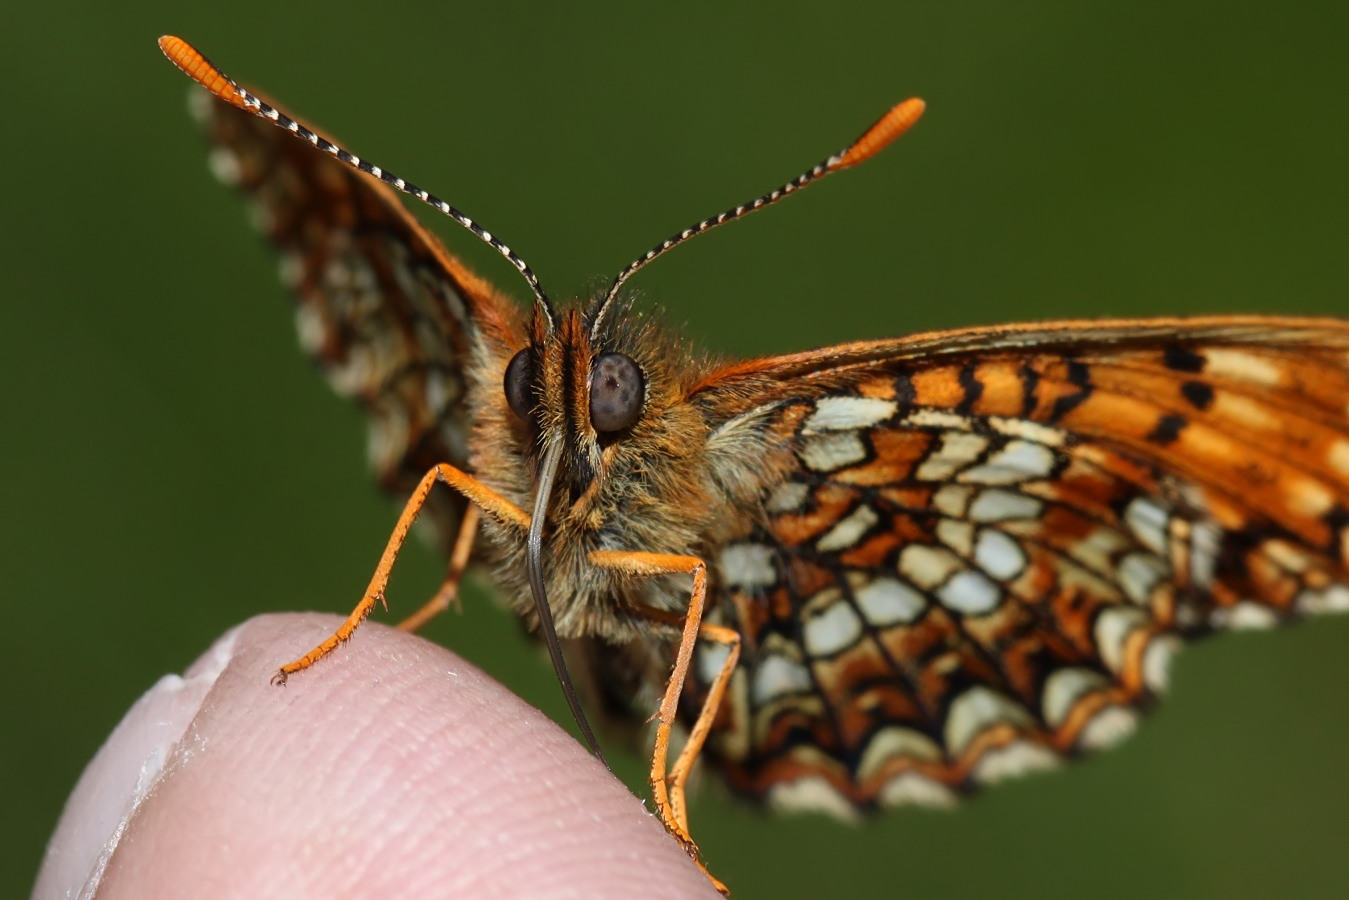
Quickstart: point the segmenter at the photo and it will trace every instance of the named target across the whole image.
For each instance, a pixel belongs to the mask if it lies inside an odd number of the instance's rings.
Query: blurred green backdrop
[[[306,11],[246,0],[227,8],[166,3],[21,6],[7,13],[0,54],[9,112],[0,151],[0,373],[8,421],[0,448],[0,531],[8,612],[0,640],[0,682],[7,686],[0,768],[9,780],[0,809],[0,896],[26,892],[67,791],[122,711],[162,673],[182,669],[224,629],[255,613],[298,607],[345,613],[363,586],[395,514],[365,478],[362,425],[300,358],[273,262],[247,225],[239,201],[207,176],[200,139],[184,111],[188,85],[153,45],[162,32],[185,35],[234,75],[262,87],[363,154],[442,194],[522,251],[556,297],[586,288],[671,231],[780,182],[844,143],[895,100],[916,93],[930,101],[926,120],[882,158],[766,214],[698,241],[640,276],[638,285],[704,344],[730,354],[766,353],[929,328],[1042,317],[1237,311],[1349,312],[1348,6],[1339,2],[942,3],[859,2],[827,14],[820,5],[493,4],[327,3]],[[1342,897],[1349,882],[1349,706],[1344,701],[1349,621],[1322,621],[1277,634],[1231,637],[1191,650],[1177,665],[1172,698],[1125,748],[1065,772],[1004,786],[951,815],[903,809],[858,829],[815,818],[771,818],[705,788],[694,805],[695,830],[713,868],[742,898],[832,895],[936,897]],[[431,632],[564,721],[547,663],[479,587]],[[436,581],[440,562],[419,548],[398,572],[396,601],[406,613]],[[440,227],[451,246],[519,297],[523,285],[465,235]],[[641,781],[635,755],[622,768]]]

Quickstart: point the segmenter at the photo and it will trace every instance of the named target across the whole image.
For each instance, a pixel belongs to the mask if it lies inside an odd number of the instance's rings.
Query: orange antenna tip
[[[167,58],[188,76],[219,98],[241,108],[247,108],[247,105],[239,94],[235,83],[189,43],[182,39],[171,35],[166,35],[158,38],[158,45]]]
[[[922,99],[910,98],[894,106],[842,153],[830,168],[835,170],[852,166],[870,159],[906,132],[923,115],[926,105]]]

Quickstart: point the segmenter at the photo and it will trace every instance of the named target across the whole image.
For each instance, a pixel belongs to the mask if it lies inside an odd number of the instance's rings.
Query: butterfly
[[[361,603],[333,636],[276,674],[281,683],[342,643],[380,602],[398,551],[418,514],[431,518],[451,560],[442,589],[404,625],[413,628],[449,604],[470,561],[490,563],[506,601],[545,642],[565,686],[568,664],[583,667],[606,705],[657,723],[650,774],[655,810],[696,861],[684,792],[695,759],[705,758],[737,792],[782,809],[818,809],[847,819],[903,803],[949,805],[965,792],[1119,743],[1166,687],[1169,660],[1184,641],[1227,629],[1265,628],[1349,605],[1349,322],[1330,318],[1239,316],[1048,322],[946,331],[737,362],[700,355],[648,312],[634,310],[627,278],[676,245],[874,156],[919,119],[922,101],[900,103],[851,145],[775,191],[687,228],[628,265],[608,289],[559,309],[515,251],[449,204],[340,148],[230,79],[181,38],[161,38],[162,51],[197,83],[215,173],[244,192],[295,296],[299,340],[338,393],[354,398],[370,417],[370,464],[384,489],[409,499]],[[399,202],[398,191],[431,205],[489,244],[520,271],[536,298],[526,313],[461,264]],[[573,691],[566,692],[587,742],[598,747]],[[674,726],[688,732],[671,762]]]

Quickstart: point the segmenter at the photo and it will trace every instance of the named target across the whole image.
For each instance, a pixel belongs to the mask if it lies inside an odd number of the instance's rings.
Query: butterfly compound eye
[[[522,420],[527,420],[532,412],[536,402],[532,384],[534,372],[533,360],[528,347],[518,352],[511,360],[506,369],[503,385],[505,396],[512,411]]]
[[[636,362],[621,353],[603,353],[596,359],[590,382],[590,413],[592,426],[600,433],[621,431],[634,425],[640,416],[644,401],[644,376]]]

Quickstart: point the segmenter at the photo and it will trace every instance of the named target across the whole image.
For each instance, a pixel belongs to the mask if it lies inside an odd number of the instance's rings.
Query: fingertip
[[[640,801],[556,725],[474,667],[439,646],[390,628],[368,623],[350,643],[280,687],[268,683],[278,664],[305,652],[333,629],[338,619],[314,614],[253,619],[232,633],[227,655],[214,650],[188,670],[186,679],[214,675],[171,749],[156,784],[126,818],[115,852],[106,851],[101,887],[111,893],[200,895],[203,885],[228,884],[232,893],[301,895],[332,890],[335,878],[347,892],[379,896],[429,892],[448,895],[532,894],[561,888],[589,896],[687,896],[710,886]]]

